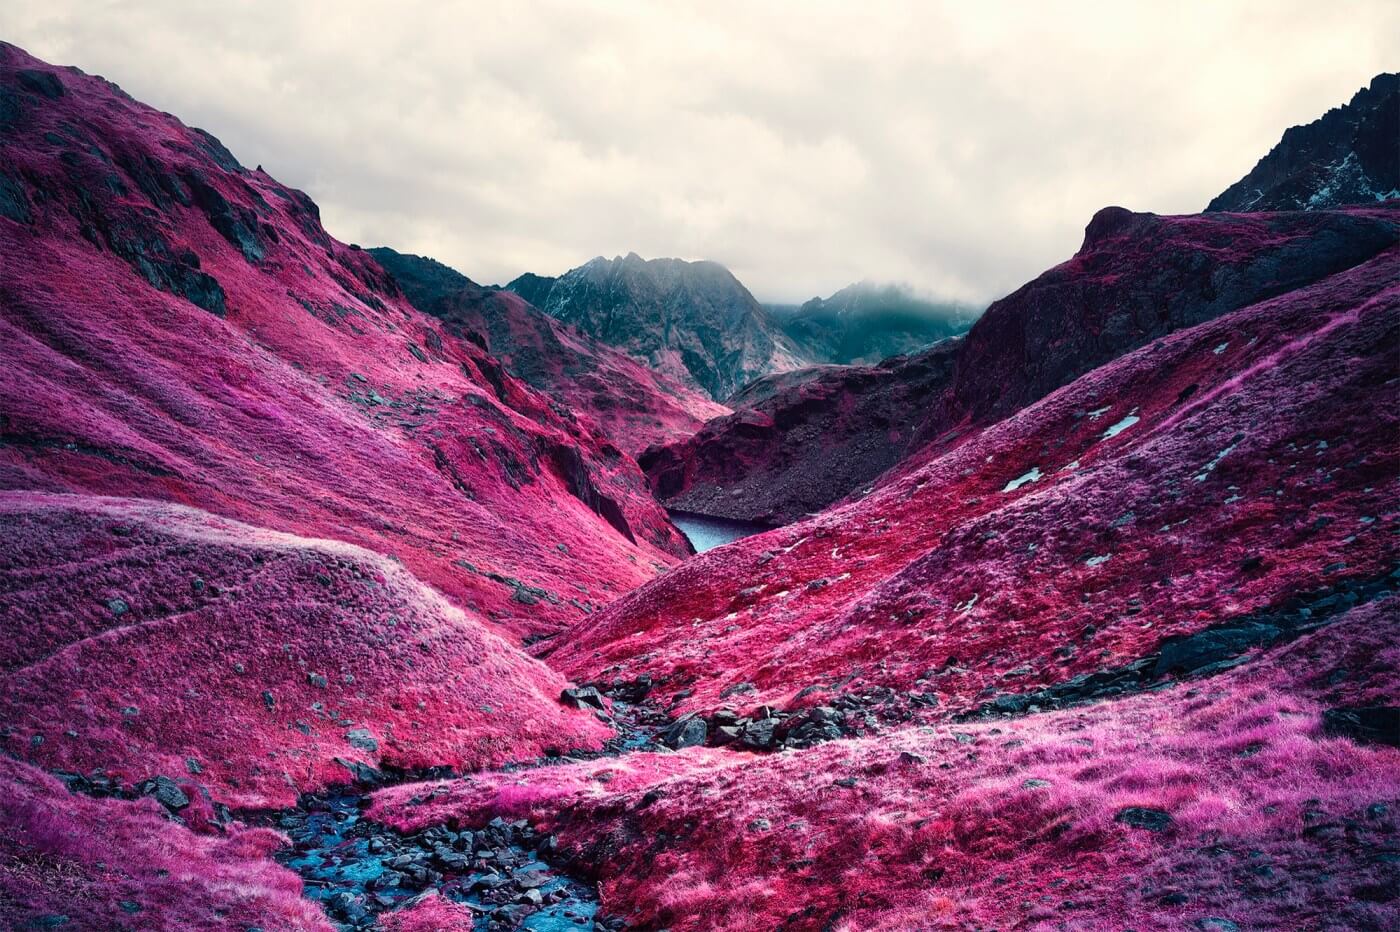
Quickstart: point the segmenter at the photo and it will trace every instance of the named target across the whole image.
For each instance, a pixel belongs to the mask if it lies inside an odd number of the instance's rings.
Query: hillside
[[[600,434],[633,457],[651,445],[684,438],[694,433],[705,421],[728,413],[728,409],[644,366],[619,351],[591,339],[543,313],[514,292],[482,287],[459,273],[428,258],[402,254],[386,247],[368,250],[395,279],[416,308],[441,321],[454,336],[481,346],[513,375],[552,398],[559,417],[588,416],[597,424]]]

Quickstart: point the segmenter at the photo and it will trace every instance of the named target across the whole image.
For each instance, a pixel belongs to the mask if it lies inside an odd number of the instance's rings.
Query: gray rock
[[[1133,827],[1159,833],[1169,831],[1174,823],[1172,816],[1168,813],[1162,810],[1144,807],[1128,807],[1118,812],[1113,821]]]
[[[158,776],[145,782],[142,787],[142,794],[152,796],[165,807],[173,811],[183,809],[190,804],[189,798],[173,780],[165,776]]]
[[[704,719],[691,715],[682,718],[669,727],[661,734],[660,739],[663,744],[676,750],[688,747],[701,746],[705,743],[708,733],[708,727]]]

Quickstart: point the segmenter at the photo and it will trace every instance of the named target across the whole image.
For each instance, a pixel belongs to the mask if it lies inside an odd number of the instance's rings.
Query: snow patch
[[[1009,481],[1002,490],[1003,493],[1012,492],[1027,484],[1035,482],[1042,478],[1042,474],[1038,466],[1033,466],[1030,470],[1014,480]]]
[[[1140,418],[1136,413],[1138,409],[1134,408],[1129,414],[1106,430],[1100,439],[1109,439],[1121,433],[1125,430],[1139,422]]]

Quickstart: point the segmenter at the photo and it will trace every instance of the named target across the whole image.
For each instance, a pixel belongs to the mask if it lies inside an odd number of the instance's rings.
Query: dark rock
[[[708,727],[704,719],[694,716],[686,716],[677,721],[663,732],[660,737],[661,742],[672,749],[678,750],[688,747],[700,746],[705,743],[708,733]]]
[[[1169,639],[1163,643],[1154,670],[1154,676],[1158,677],[1174,672],[1190,673],[1214,663],[1231,658],[1252,647],[1270,643],[1280,635],[1280,629],[1273,625],[1261,622],[1248,622],[1241,625],[1207,630],[1193,635]]]
[[[1323,730],[1328,735],[1348,738],[1358,743],[1368,743],[1381,744],[1393,747],[1400,747],[1400,707],[1384,706],[1367,707],[1343,707],[1325,710],[1323,714]]]
[[[308,683],[313,686],[320,688],[326,688],[328,685],[328,679],[322,674],[312,673],[307,676]]]
[[[183,809],[189,805],[190,801],[188,797],[175,781],[165,776],[158,776],[144,782],[139,788],[143,795],[152,796],[165,807],[173,811]]]
[[[778,719],[769,717],[750,722],[743,727],[740,733],[740,742],[743,746],[755,749],[766,749],[773,746],[775,737],[774,732],[779,723]]]
[[[58,76],[51,72],[34,69],[24,69],[15,73],[21,87],[50,99],[58,99],[64,95],[64,87]]]
[[[350,730],[346,733],[345,738],[353,747],[371,752],[378,751],[379,743],[368,729],[363,727]]]
[[[1162,810],[1143,807],[1128,807],[1118,812],[1113,821],[1133,827],[1159,833],[1169,831],[1173,825],[1173,820],[1170,814]]]
[[[589,708],[601,711],[606,709],[604,698],[596,688],[591,686],[567,687],[561,693],[561,700],[564,704],[574,708]]]

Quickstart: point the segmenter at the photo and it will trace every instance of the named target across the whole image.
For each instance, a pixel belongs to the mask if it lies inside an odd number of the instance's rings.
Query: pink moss
[[[285,806],[300,792],[351,778],[344,760],[411,768],[447,764],[468,770],[537,756],[547,749],[596,746],[610,731],[585,712],[568,709],[557,701],[565,680],[487,630],[482,620],[455,607],[390,560],[350,545],[306,539],[254,528],[188,508],[127,500],[30,493],[0,493],[0,532],[9,543],[0,581],[8,639],[0,649],[0,709],[6,750],[49,768],[84,773],[101,767],[131,783],[159,775],[186,777],[192,758],[200,770],[191,777],[221,801],[237,806]]]
[[[268,829],[235,828],[225,837],[198,836],[167,818],[154,800],[128,802],[72,796],[57,780],[25,764],[0,755],[0,925],[6,928],[137,929],[146,930],[241,929],[255,926],[292,932],[328,932],[332,928],[317,907],[302,897],[300,879],[272,862],[269,854],[285,840]],[[46,925],[60,915],[68,918],[61,926]]]
[[[1397,866],[1380,855],[1392,847],[1400,811],[1400,753],[1322,735],[1321,711],[1335,704],[1400,700],[1400,621],[1392,599],[1353,610],[1328,628],[1218,678],[1096,705],[1000,722],[901,729],[873,738],[834,742],[809,750],[758,757],[712,750],[647,755],[390,789],[377,794],[372,817],[409,829],[456,818],[469,825],[499,811],[527,816],[560,833],[567,847],[600,870],[604,907],[646,927],[686,930],[1005,928],[1178,929],[1210,916],[1229,919],[1243,928],[1386,928],[1400,921]],[[1117,819],[1129,807],[1159,809],[1172,818],[1165,832],[1135,828]]]

